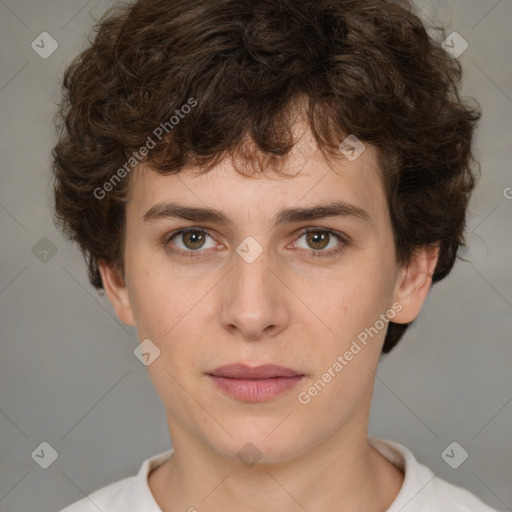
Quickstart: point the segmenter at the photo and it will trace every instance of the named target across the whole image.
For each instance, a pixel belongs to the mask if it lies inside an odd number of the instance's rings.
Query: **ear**
[[[135,324],[126,286],[123,279],[120,274],[119,270],[111,264],[103,260],[99,260],[99,268],[104,289],[107,296],[114,309],[117,316],[122,322],[128,325],[134,326]]]
[[[395,289],[394,300],[402,305],[401,311],[397,313],[393,319],[393,323],[408,323],[413,321],[418,315],[421,309],[431,287],[433,274],[439,257],[439,244],[422,247],[415,251],[409,263],[399,271]]]

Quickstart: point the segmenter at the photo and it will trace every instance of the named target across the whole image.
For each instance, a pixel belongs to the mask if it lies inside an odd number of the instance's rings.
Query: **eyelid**
[[[350,241],[350,237],[342,232],[329,228],[317,226],[311,226],[313,227],[302,228],[296,236],[300,237],[309,232],[324,232],[328,233],[333,236],[338,237],[342,241],[348,244]]]

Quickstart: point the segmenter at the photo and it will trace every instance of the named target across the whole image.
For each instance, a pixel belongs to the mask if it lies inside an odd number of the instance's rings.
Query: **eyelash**
[[[311,253],[310,257],[313,259],[320,258],[329,258],[339,255],[349,243],[346,237],[337,232],[327,228],[307,228],[298,235],[299,240],[302,236],[311,232],[316,233],[328,234],[334,237],[341,243],[339,247],[330,251],[318,250],[312,250],[308,251],[304,249],[300,249],[300,251],[306,251]],[[186,251],[171,249],[170,244],[171,240],[180,235],[189,232],[195,232],[208,235],[213,238],[209,231],[203,228],[198,228],[192,227],[175,231],[165,238],[164,245],[167,251],[173,254],[185,257],[196,258],[206,257],[205,253],[210,249],[191,251],[193,250]]]

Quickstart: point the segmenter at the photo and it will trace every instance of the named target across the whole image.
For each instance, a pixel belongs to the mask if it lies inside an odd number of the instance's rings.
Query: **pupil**
[[[202,233],[194,232],[186,233],[186,234],[191,240],[192,249],[193,248],[197,248],[201,246],[202,244],[202,240],[201,240],[203,236]]]
[[[315,233],[309,236],[313,239],[312,243],[317,245],[319,242],[321,246],[318,248],[324,248],[326,245],[326,243],[321,244],[326,241],[328,237],[328,233]]]

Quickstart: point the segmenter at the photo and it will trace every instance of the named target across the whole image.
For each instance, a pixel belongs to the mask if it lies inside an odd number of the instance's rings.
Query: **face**
[[[108,264],[100,267],[106,291],[122,321],[136,326],[140,340],[150,339],[161,353],[147,368],[166,409],[174,445],[182,434],[231,459],[248,442],[252,442],[267,461],[283,461],[306,452],[337,435],[365,435],[361,426],[367,422],[374,377],[389,319],[399,323],[415,319],[431,283],[426,278],[436,260],[422,255],[405,268],[396,267],[392,228],[374,149],[370,145],[355,161],[326,162],[309,135],[295,147],[284,166],[296,176],[281,178],[270,171],[252,178],[238,174],[227,159],[202,176],[187,167],[178,175],[163,176],[147,169],[133,174],[126,214],[125,278],[122,282]],[[238,363],[253,367],[272,363],[294,370],[299,377],[280,379],[280,392],[265,395],[266,385],[239,390],[263,394],[233,396],[218,384],[230,381],[210,376],[218,367]],[[171,205],[204,210],[182,219]],[[321,207],[337,206],[319,214]]]

